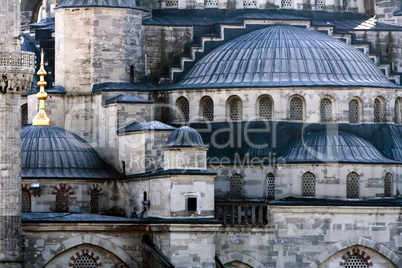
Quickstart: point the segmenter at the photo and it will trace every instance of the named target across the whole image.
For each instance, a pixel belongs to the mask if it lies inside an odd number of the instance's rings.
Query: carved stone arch
[[[87,244],[103,249],[109,252],[117,257],[129,267],[136,268],[140,268],[139,264],[125,251],[121,247],[106,239],[97,236],[86,234],[87,235],[78,236],[68,239],[42,252],[41,256],[38,258],[34,264],[34,267],[40,268],[44,267],[54,258],[60,254],[74,247]]]
[[[255,258],[245,254],[238,252],[231,252],[219,257],[222,263],[225,264],[235,261],[238,261],[248,265],[254,268],[265,268],[266,266],[256,259]]]
[[[388,248],[382,244],[368,238],[364,237],[352,237],[340,241],[332,245],[327,248],[316,257],[314,261],[310,263],[310,267],[314,268],[318,267],[328,259],[335,254],[341,251],[350,247],[356,246],[360,246],[368,248],[382,255],[386,258],[397,267],[402,267],[402,259],[396,254]]]

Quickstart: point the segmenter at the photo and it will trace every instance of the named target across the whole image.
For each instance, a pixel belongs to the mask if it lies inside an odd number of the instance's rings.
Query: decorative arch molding
[[[82,249],[82,250],[77,252],[71,256],[68,266],[71,267],[73,267],[76,260],[83,256],[88,256],[92,258],[96,263],[97,267],[102,267],[102,263],[99,256],[95,253],[87,249]]]
[[[219,258],[223,264],[229,263],[233,261],[238,261],[246,264],[249,265],[254,268],[266,268],[266,266],[256,259],[255,258],[245,254],[238,252],[231,252],[224,255],[219,257]]]
[[[342,257],[342,261],[340,262],[340,266],[345,266],[345,262],[348,261],[346,260],[352,256],[358,256],[363,258],[367,262],[368,266],[373,266],[373,264],[371,260],[371,258],[365,251],[361,250],[358,248],[353,248],[346,252]]]
[[[74,195],[74,191],[73,191],[72,187],[65,183],[61,183],[58,185],[54,186],[54,190],[56,191],[52,191],[52,195],[56,195],[58,190],[63,189],[67,191],[68,193],[68,195]]]
[[[89,190],[88,192],[89,194],[92,193],[93,190],[97,190],[99,195],[103,195],[103,190],[99,184],[93,184],[89,186]]]
[[[66,240],[56,245],[49,249],[44,251],[34,264],[34,267],[40,268],[44,267],[54,258],[58,255],[74,247],[87,244],[104,249],[119,258],[123,262],[130,267],[135,268],[140,268],[139,264],[125,251],[122,248],[108,240],[97,236],[86,234],[88,235],[77,236]]]
[[[29,184],[28,184],[24,182],[25,183],[21,183],[21,190],[25,190],[24,189],[30,192],[32,196],[32,190]]]
[[[352,238],[345,239],[334,244],[330,246],[325,250],[318,255],[314,261],[310,263],[310,268],[314,268],[318,267],[330,257],[338,252],[350,247],[356,246],[360,246],[368,248],[381,254],[392,262],[397,267],[402,267],[402,259],[391,250],[380,243],[365,237],[350,237]]]

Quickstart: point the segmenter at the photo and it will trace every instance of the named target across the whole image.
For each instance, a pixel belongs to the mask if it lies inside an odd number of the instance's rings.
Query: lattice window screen
[[[327,98],[325,98],[321,100],[320,106],[321,122],[331,122],[332,120],[332,101],[329,99]]]
[[[388,172],[385,176],[384,181],[384,196],[387,197],[391,197],[392,195],[392,182],[393,176],[389,173]]]
[[[26,189],[22,189],[22,212],[25,213],[30,213],[31,211],[31,196],[30,192]]]
[[[352,123],[359,123],[359,102],[356,100],[354,99],[349,102],[349,122]]]
[[[62,213],[67,212],[69,212],[69,198],[68,191],[65,189],[59,189],[56,194],[56,212]]]
[[[348,0],[343,0],[343,9],[346,10],[348,9],[348,4],[349,6]]]
[[[322,9],[324,5],[323,2],[323,0],[316,0],[316,4],[315,5],[316,9]]]
[[[256,0],[243,0],[243,6],[246,7],[256,7]]]
[[[238,98],[234,98],[229,101],[229,119],[233,121],[241,121],[242,119],[242,103],[240,99]]]
[[[346,268],[368,268],[368,266],[367,262],[364,258],[360,256],[355,255],[350,257],[345,261],[344,266]]]
[[[203,105],[203,116],[205,121],[213,121],[214,119],[214,103],[212,99],[210,98],[208,98],[204,100]]]
[[[259,115],[261,119],[265,119],[270,120],[272,119],[272,103],[270,98],[268,97],[261,97],[259,101]]]
[[[267,176],[267,198],[270,199],[275,199],[275,176],[271,173],[270,172]]]
[[[242,198],[243,196],[243,177],[239,174],[235,174],[231,176],[230,181],[230,197],[233,198]]]
[[[302,99],[298,97],[295,97],[290,100],[290,120],[296,120],[300,121],[303,120],[303,103]]]
[[[166,0],[166,7],[178,7],[178,0]]]
[[[292,0],[282,0],[281,3],[281,7],[292,7]]]
[[[351,172],[347,177],[347,198],[359,198],[359,176],[357,173]]]
[[[177,103],[178,107],[179,112],[180,110],[179,121],[184,122],[188,122],[189,120],[189,103],[187,99],[185,98],[180,98]]]
[[[374,122],[381,122],[382,120],[381,103],[382,102],[378,99],[375,99],[374,104]]]
[[[214,7],[218,6],[219,3],[218,0],[206,0],[205,2],[205,6],[208,7]]]
[[[91,213],[99,213],[99,191],[97,189],[93,189],[91,192],[90,196],[91,196],[90,204],[91,206]]]
[[[309,172],[306,173],[302,175],[302,196],[305,197],[315,197],[316,187],[316,180],[315,175]]]
[[[28,111],[27,107],[28,108],[26,104],[22,106],[21,109],[21,124],[25,125],[28,124]]]
[[[98,266],[95,260],[91,257],[87,255],[83,255],[77,259],[76,260],[73,265],[73,268],[97,268]]]

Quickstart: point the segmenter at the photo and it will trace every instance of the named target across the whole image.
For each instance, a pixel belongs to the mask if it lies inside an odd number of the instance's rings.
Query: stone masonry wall
[[[402,17],[400,16],[394,16],[393,13],[398,11],[402,8],[401,3],[401,1],[397,0],[376,0],[376,11],[377,17],[380,22],[397,25],[402,25]]]

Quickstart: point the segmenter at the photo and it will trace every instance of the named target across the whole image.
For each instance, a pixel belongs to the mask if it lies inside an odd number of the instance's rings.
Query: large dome
[[[95,151],[88,143],[78,136],[70,132],[60,128],[52,126],[26,126],[22,128],[21,139],[21,176],[24,178],[36,177],[34,178],[56,178],[60,177],[67,178],[92,178],[97,179],[108,178],[112,178],[115,173],[110,167],[105,164]]]
[[[391,83],[370,59],[363,52],[344,42],[319,32],[298,27],[275,25],[246,34],[218,47],[198,61],[184,76],[176,86],[180,88],[245,87],[299,86],[357,86],[380,87],[398,87]]]

